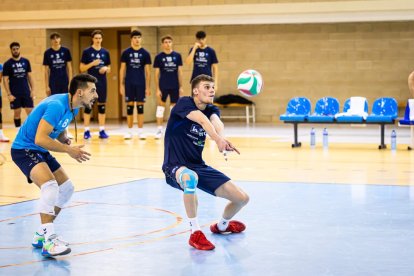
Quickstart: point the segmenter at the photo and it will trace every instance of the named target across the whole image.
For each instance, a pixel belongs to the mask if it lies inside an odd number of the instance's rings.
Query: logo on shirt
[[[201,126],[194,124],[192,124],[190,131],[191,133],[200,137],[204,137],[206,136],[206,132],[205,131]]]

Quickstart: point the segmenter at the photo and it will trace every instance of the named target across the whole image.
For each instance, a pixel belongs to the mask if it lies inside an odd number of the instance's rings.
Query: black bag
[[[223,95],[215,99],[215,103],[216,103],[224,105],[233,103],[246,104],[253,104],[253,102],[249,100],[238,95],[230,94],[226,94],[228,95]]]

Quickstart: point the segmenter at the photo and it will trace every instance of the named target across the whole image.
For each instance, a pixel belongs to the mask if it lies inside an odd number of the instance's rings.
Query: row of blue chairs
[[[305,97],[296,97],[289,100],[285,113],[280,116],[280,120],[287,122],[307,122],[324,123],[322,122],[330,123],[334,122],[353,123],[361,123],[365,122],[374,123],[392,123],[398,116],[398,106],[397,102],[394,98],[386,97],[382,97],[375,100],[372,107],[372,112],[367,116],[353,114],[336,117],[339,112],[339,101],[333,97],[323,97],[316,102],[314,111],[311,115],[311,103],[309,99]],[[347,113],[350,108],[351,98],[350,98],[345,101],[342,112]],[[364,112],[368,113],[368,103],[365,99],[364,108]]]

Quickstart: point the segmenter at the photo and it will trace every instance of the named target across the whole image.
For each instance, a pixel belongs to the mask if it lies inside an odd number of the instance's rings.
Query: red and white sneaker
[[[218,228],[217,223],[211,225],[210,228],[211,232],[219,234],[224,233],[238,233],[243,232],[246,228],[245,224],[242,223],[242,222],[235,220],[231,220],[228,225],[226,230],[224,231],[220,231]]]
[[[191,234],[189,241],[189,244],[195,248],[199,250],[212,250],[216,247],[209,241],[208,241],[202,231],[198,230]]]

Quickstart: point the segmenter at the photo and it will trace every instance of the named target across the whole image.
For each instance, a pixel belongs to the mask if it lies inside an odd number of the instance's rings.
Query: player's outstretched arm
[[[50,134],[53,130],[53,126],[43,119],[41,119],[38,126],[35,139],[35,144],[47,150],[57,152],[64,152],[68,154],[73,158],[79,162],[85,161],[89,160],[90,153],[87,152],[81,149],[84,145],[73,146],[73,147],[69,145],[60,143],[60,142],[49,137]]]
[[[187,118],[201,125],[203,128],[207,133],[216,143],[220,152],[222,152],[227,149],[227,145],[228,145],[226,140],[218,134],[213,125],[210,121],[201,111],[198,110],[190,112],[187,116]]]
[[[210,120],[216,131],[222,138],[226,140],[227,144],[225,151],[234,151],[240,154],[240,153],[237,148],[232,145],[229,141],[225,139],[224,131],[224,125],[218,115],[214,114],[212,116],[211,114]]]

